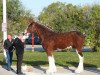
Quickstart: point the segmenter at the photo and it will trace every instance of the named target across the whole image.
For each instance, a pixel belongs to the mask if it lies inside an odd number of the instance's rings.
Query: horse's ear
[[[28,24],[30,24],[35,21],[31,18],[30,18],[28,22]]]

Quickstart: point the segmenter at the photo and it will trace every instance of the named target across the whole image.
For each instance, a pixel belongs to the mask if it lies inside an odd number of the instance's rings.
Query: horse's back
[[[57,48],[61,48],[61,49],[71,46],[75,48],[78,46],[79,46],[83,45],[84,39],[84,35],[80,32],[76,31],[72,31],[70,32],[62,33],[58,33],[51,37],[54,37],[52,39],[54,42],[55,47]]]
[[[78,32],[78,31],[70,31],[70,32],[65,32],[65,33],[53,33],[52,37],[56,38],[57,40],[59,39],[71,39],[71,38],[76,38],[77,37],[78,38],[78,37],[85,38],[85,36],[81,32]],[[59,38],[57,39],[57,38]]]

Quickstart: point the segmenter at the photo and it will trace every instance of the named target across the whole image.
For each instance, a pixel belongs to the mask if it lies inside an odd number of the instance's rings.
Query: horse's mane
[[[41,24],[37,22],[32,22],[37,24],[36,25],[40,27],[43,31],[47,31],[52,32],[58,34],[67,34],[69,32],[65,32],[59,33],[61,32],[55,32],[54,30],[47,26]]]
[[[46,30],[50,32],[54,32],[53,29],[48,26],[41,24],[37,22],[35,22],[36,24],[37,25],[43,29],[44,30]]]
[[[34,22],[33,23],[34,23],[40,28],[44,31],[47,32],[48,31],[52,33],[61,34],[61,35],[66,34],[68,34],[70,32],[74,32],[78,34],[79,35],[84,36],[86,36],[78,31],[72,31],[60,33],[61,32],[56,32],[52,29],[49,27],[44,25],[37,22],[32,21]],[[32,24],[32,23],[31,23],[31,24]]]

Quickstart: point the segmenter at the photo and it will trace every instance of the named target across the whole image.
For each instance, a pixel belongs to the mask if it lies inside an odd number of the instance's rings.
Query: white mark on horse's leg
[[[77,50],[75,51],[77,52],[79,59],[79,63],[78,67],[75,71],[76,73],[80,73],[83,72],[84,69],[83,64],[84,58],[78,54]]]
[[[48,73],[55,73],[57,71],[54,58],[53,56],[48,56],[49,65],[49,69],[45,72]]]

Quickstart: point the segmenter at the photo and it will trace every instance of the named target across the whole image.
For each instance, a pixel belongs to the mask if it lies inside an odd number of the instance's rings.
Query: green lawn
[[[35,66],[42,65],[43,66],[47,66],[48,64],[47,56],[45,52],[35,52],[27,51],[24,53],[23,66],[25,64]],[[56,65],[61,66],[75,66],[75,68],[78,64],[78,57],[76,53],[74,52],[54,52],[55,59],[56,61]],[[87,67],[100,67],[100,52],[86,52],[82,53],[84,54],[84,66]],[[3,54],[0,54],[0,63],[1,65],[4,64],[3,59]],[[14,53],[13,64],[14,66],[16,63],[16,56]]]

